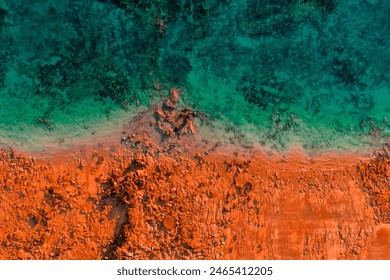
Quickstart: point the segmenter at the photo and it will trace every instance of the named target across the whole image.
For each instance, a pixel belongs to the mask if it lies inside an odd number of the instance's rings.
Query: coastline
[[[226,145],[205,140],[202,130],[192,135],[161,139],[153,114],[153,110],[142,114],[113,141],[101,141],[97,144],[77,146],[63,150],[27,154],[12,150],[2,150],[0,180],[2,184],[0,217],[3,221],[0,240],[4,245],[0,252],[1,259],[388,259],[390,250],[389,205],[389,192],[386,183],[390,175],[389,151],[385,149],[370,154],[334,153],[311,155],[297,149],[286,154],[271,153],[255,148],[242,148],[235,144]],[[80,249],[82,244],[87,244],[86,248]]]

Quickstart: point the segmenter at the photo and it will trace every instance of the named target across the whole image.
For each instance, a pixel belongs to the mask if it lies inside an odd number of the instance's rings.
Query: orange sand
[[[190,113],[191,120],[184,120],[179,126],[185,128],[188,134],[161,139],[157,122],[151,112],[138,118],[123,136],[121,144],[75,147],[66,151],[26,155],[7,148],[0,153],[0,259],[390,259],[390,161],[388,145],[371,155],[343,154],[331,154],[312,156],[297,152],[286,155],[270,155],[254,149],[230,148],[204,139],[195,132],[191,122],[196,113]],[[192,111],[180,112],[180,117]]]

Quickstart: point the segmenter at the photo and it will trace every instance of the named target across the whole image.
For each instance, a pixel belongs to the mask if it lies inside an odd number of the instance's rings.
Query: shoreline
[[[255,149],[247,150],[234,145],[229,146],[203,141],[202,131],[183,135],[177,139],[167,138],[161,143],[161,134],[156,128],[159,119],[153,118],[153,112],[149,111],[138,117],[134,127],[126,127],[127,132],[122,134],[122,143],[110,143],[73,147],[69,150],[26,155],[15,151],[1,150],[0,194],[2,206],[0,216],[7,226],[1,228],[0,242],[6,245],[0,249],[1,259],[386,259],[390,258],[390,229],[385,225],[390,221],[388,181],[390,177],[389,150],[383,149],[371,154],[332,153],[312,155],[296,150],[284,155]],[[83,250],[79,249],[82,244],[89,244]]]

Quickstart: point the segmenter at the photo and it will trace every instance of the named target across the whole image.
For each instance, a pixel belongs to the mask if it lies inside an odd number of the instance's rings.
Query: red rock
[[[173,217],[169,215],[167,215],[164,219],[163,224],[166,229],[171,230],[175,228],[175,221]]]

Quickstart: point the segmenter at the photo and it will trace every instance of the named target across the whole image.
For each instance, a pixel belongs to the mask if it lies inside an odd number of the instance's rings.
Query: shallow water
[[[82,0],[16,1],[0,0],[0,145],[22,146],[26,149],[70,142],[74,139],[95,135],[96,131],[109,130],[128,120],[131,114],[168,92],[170,87],[180,87],[183,91],[181,106],[189,105],[208,115],[210,120],[221,122],[238,137],[259,143],[269,149],[282,150],[298,146],[308,150],[364,150],[374,147],[387,140],[389,135],[390,87],[390,2],[383,0],[357,0],[353,1],[309,0],[262,1],[246,0],[155,1],[112,1]]]

